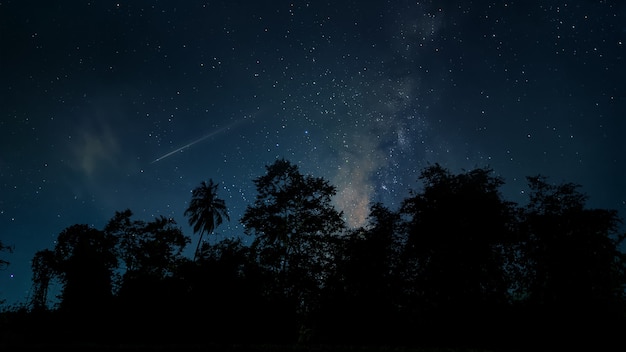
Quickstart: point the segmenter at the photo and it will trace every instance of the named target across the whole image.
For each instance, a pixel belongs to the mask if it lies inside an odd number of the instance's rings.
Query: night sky
[[[545,175],[554,183],[569,182],[580,184],[590,207],[618,210],[622,219],[626,214],[626,1],[399,1],[235,1],[0,1],[0,240],[15,250],[0,256],[12,264],[0,274],[0,297],[7,305],[28,300],[31,288],[30,261],[37,250],[52,249],[59,232],[74,224],[89,224],[101,230],[116,211],[131,209],[135,219],[148,221],[159,215],[173,218],[192,240],[185,254],[191,256],[197,240],[183,215],[194,187],[211,178],[220,184],[218,195],[225,200],[232,220],[218,229],[212,240],[244,235],[239,219],[256,195],[253,181],[278,157],[298,164],[302,173],[323,177],[339,189],[334,201],[350,226],[364,225],[371,201],[381,201],[394,211],[410,189],[419,189],[418,174],[428,164],[438,163],[455,173],[488,166],[507,183],[502,189],[505,199],[526,204],[526,176]]]

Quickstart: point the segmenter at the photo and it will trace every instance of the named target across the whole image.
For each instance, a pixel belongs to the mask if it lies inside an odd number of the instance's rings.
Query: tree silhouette
[[[302,175],[297,166],[284,159],[277,159],[274,163],[266,167],[267,173],[254,180],[258,194],[253,205],[248,206],[241,220],[245,227],[246,234],[255,236],[251,247],[260,264],[274,275],[277,280],[274,293],[279,297],[284,297],[283,301],[290,302],[298,306],[300,310],[305,310],[312,300],[318,296],[317,291],[327,275],[327,270],[332,260],[329,255],[331,253],[332,237],[345,227],[340,213],[331,205],[331,198],[336,192],[335,187],[330,185],[325,179]]]
[[[424,169],[420,177],[424,184],[422,192],[413,194],[402,203],[401,214],[405,219],[406,239],[405,254],[406,276],[410,285],[406,287],[413,297],[413,309],[428,318],[429,327],[445,333],[453,332],[458,339],[472,339],[491,330],[486,324],[493,324],[493,315],[503,307],[508,300],[509,285],[505,271],[507,245],[513,239],[512,224],[515,219],[515,205],[502,199],[499,189],[504,181],[493,175],[489,168],[477,169],[456,175],[437,164]]]
[[[60,308],[69,312],[85,314],[90,308],[106,309],[112,295],[112,271],[117,265],[117,258],[115,254],[115,239],[102,231],[80,224],[82,225],[73,225],[63,230],[58,236],[54,251],[54,262],[53,266],[63,283],[62,299]]]
[[[117,254],[125,265],[124,271],[125,281],[140,277],[151,277],[159,280],[172,275],[185,247],[191,240],[184,235],[173,219],[168,219],[162,216],[156,218],[149,222],[137,220],[131,220],[132,212],[128,209],[121,212],[117,212],[104,228],[104,232],[117,239]]]
[[[224,200],[217,196],[217,184],[214,184],[211,178],[208,183],[204,181],[192,191],[192,199],[187,209],[185,210],[184,215],[189,217],[189,225],[193,226],[194,233],[199,233],[200,237],[194,253],[194,262],[196,259],[201,246],[203,234],[206,232],[208,234],[212,233],[217,226],[221,225],[224,219],[230,220]]]
[[[626,324],[626,256],[620,249],[626,234],[620,234],[617,211],[585,208],[587,197],[573,184],[550,185],[543,176],[529,177],[529,203],[523,207],[503,199],[498,189],[505,183],[487,167],[455,174],[437,164],[422,169],[422,190],[410,192],[395,212],[378,203],[371,204],[367,226],[346,231],[341,215],[331,204],[336,189],[324,179],[301,174],[298,166],[279,158],[254,180],[258,195],[241,218],[245,234],[254,237],[248,247],[239,239],[226,239],[213,244],[201,242],[203,233],[211,233],[228,215],[223,201],[216,196],[217,186],[211,180],[195,189],[186,215],[200,237],[193,260],[182,257],[183,248],[190,242],[173,220],[160,216],[149,222],[133,219],[131,210],[117,211],[102,231],[85,225],[73,225],[60,232],[53,250],[38,251],[32,260],[33,284],[32,308],[0,313],[0,350],[4,341],[26,344],[102,342],[113,344],[205,343],[291,343],[296,341],[325,343],[502,349],[547,347],[556,350],[590,343],[596,350],[619,341]],[[50,279],[58,279],[62,286],[59,306],[45,309]]]
[[[46,297],[49,282],[52,277],[58,278],[62,286],[59,305],[57,326],[50,327],[42,336],[47,336],[49,331],[55,331],[55,333],[77,341],[101,337],[105,330],[113,302],[113,271],[117,265],[117,258],[115,252],[116,239],[101,231],[84,224],[77,224],[68,227],[59,233],[54,250],[50,251],[38,251],[33,259],[33,283],[35,290],[33,300],[33,311],[44,313]],[[56,329],[62,325],[65,329]]]
[[[316,313],[314,324],[316,334],[323,336],[327,343],[380,343],[390,338],[399,329],[397,310],[398,296],[402,290],[401,278],[397,274],[399,244],[396,237],[399,224],[399,214],[391,211],[381,203],[371,204],[367,227],[356,229],[341,237],[341,242],[334,261],[335,269],[325,283],[320,310]]]
[[[1,240],[0,243],[0,252],[6,251],[8,252],[12,252],[12,247],[4,245]],[[0,258],[0,270],[3,270],[11,263],[8,261]],[[5,301],[1,299],[0,300],[0,304],[1,304]]]
[[[202,321],[189,329],[197,332],[193,335],[216,342],[233,341],[244,342],[250,339],[260,337],[266,326],[258,320],[266,315],[264,310],[265,306],[262,296],[258,266],[252,259],[249,247],[244,245],[241,238],[227,238],[213,244],[203,243],[196,261],[185,263],[179,267],[180,271],[177,275],[186,284],[185,307],[197,317],[210,317]]]
[[[522,263],[527,274],[525,289],[528,304],[535,309],[545,327],[558,324],[568,331],[568,337],[577,339],[594,329],[611,329],[611,325],[624,318],[624,308],[626,281],[626,258],[619,248],[625,236],[617,233],[620,221],[615,210],[589,209],[585,207],[587,196],[579,191],[580,186],[572,183],[549,184],[544,176],[528,177],[530,202],[524,210],[523,228],[524,232],[523,245],[525,255]],[[594,321],[593,326],[588,323]]]
[[[55,260],[55,256],[54,252],[48,249],[47,249],[36,252],[31,265],[33,274],[32,278],[33,284],[33,295],[31,303],[33,310],[43,310],[47,308],[47,297],[50,281],[56,275]]]
[[[126,318],[119,324],[123,334],[117,334],[124,338],[137,338],[140,334],[132,329],[133,326],[141,326],[150,331],[162,331],[161,338],[169,338],[166,329],[169,325],[169,320],[175,320],[182,314],[173,303],[181,304],[184,297],[184,286],[175,275],[184,259],[182,253],[190,239],[184,235],[174,220],[160,216],[148,222],[132,219],[132,212],[128,209],[121,212],[116,212],[114,216],[105,226],[104,232],[117,240],[116,252],[123,266],[119,288],[116,293],[116,312]]]

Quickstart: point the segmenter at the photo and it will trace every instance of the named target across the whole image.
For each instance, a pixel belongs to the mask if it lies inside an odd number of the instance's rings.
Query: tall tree
[[[7,246],[2,243],[2,241],[0,241],[0,252],[5,251],[12,252],[12,247]],[[6,268],[10,263],[9,261],[2,259],[0,259],[0,270],[2,270]],[[0,304],[4,302],[5,301],[0,299]]]
[[[33,295],[31,303],[33,310],[41,310],[47,308],[47,296],[49,285],[51,280],[56,274],[55,259],[54,252],[48,249],[47,249],[36,252],[31,265],[33,274],[32,278],[33,284]]]
[[[168,333],[173,333],[174,328],[170,325],[172,320],[179,320],[184,310],[180,308],[185,296],[185,283],[175,275],[182,263],[189,260],[182,256],[183,249],[191,241],[176,224],[174,220],[160,216],[148,222],[132,219],[132,211],[128,210],[117,212],[105,227],[104,232],[117,239],[117,254],[123,264],[121,279],[116,295],[117,313],[126,317],[116,326],[120,331],[138,334],[135,326],[142,326],[144,331],[151,331],[154,335],[167,338]],[[181,329],[183,324],[177,324]]]
[[[406,221],[405,272],[410,284],[407,288],[413,297],[410,304],[425,316],[431,316],[429,327],[436,327],[440,323],[439,329],[445,327],[458,330],[456,336],[474,337],[489,329],[483,324],[492,320],[488,316],[495,314],[507,303],[509,285],[505,271],[507,244],[512,241],[515,209],[514,204],[503,200],[498,189],[504,181],[493,175],[489,168],[477,169],[455,175],[441,166],[436,164],[423,170],[420,177],[424,185],[422,192],[414,193],[402,203],[401,214]],[[413,302],[421,302],[416,307]]]
[[[615,210],[591,209],[586,208],[587,196],[579,191],[580,186],[572,183],[550,184],[544,176],[528,177],[530,190],[529,194],[530,200],[524,211],[524,267],[528,275],[526,290],[529,304],[543,314],[547,324],[559,324],[588,331],[601,325],[606,322],[625,319],[626,257],[619,249],[625,235],[618,233],[620,221]]]
[[[82,224],[76,224],[65,229],[59,234],[54,250],[54,266],[63,284],[61,308],[69,312],[85,314],[91,309],[104,309],[112,296],[112,280],[113,270],[117,265],[117,258],[115,254],[115,239],[104,232]]]
[[[298,166],[284,159],[277,159],[274,163],[266,167],[266,174],[254,180],[258,194],[253,205],[248,206],[241,220],[245,227],[245,234],[256,236],[251,246],[261,265],[274,274],[278,281],[275,293],[281,295],[299,304],[307,304],[305,296],[311,297],[327,273],[326,269],[331,261],[329,248],[332,244],[332,237],[345,227],[340,211],[335,210],[331,202],[337,190],[322,177],[305,176],[300,173]]]
[[[162,216],[156,218],[149,222],[138,220],[132,220],[132,212],[128,209],[121,212],[116,212],[114,216],[107,224],[104,230],[107,234],[116,238],[117,242],[117,253],[125,266],[125,279],[140,277],[151,277],[158,280],[162,279],[172,274],[178,261],[182,259],[181,254],[185,247],[191,240],[184,235],[173,219],[169,219]]]
[[[194,262],[199,254],[201,246],[203,234],[206,232],[208,234],[212,233],[216,227],[222,224],[224,219],[230,220],[224,200],[217,196],[217,190],[218,184],[215,184],[211,178],[208,183],[202,180],[201,184],[192,191],[192,199],[187,209],[185,210],[184,215],[189,217],[189,225],[193,226],[194,233],[199,233],[200,237],[194,253]]]

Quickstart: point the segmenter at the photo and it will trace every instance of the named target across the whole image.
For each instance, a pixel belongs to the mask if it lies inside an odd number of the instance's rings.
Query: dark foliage
[[[240,220],[252,242],[247,247],[238,236],[211,244],[202,240],[202,233],[210,233],[228,217],[225,202],[217,197],[213,180],[197,187],[186,215],[200,237],[193,261],[180,255],[190,241],[171,219],[161,217],[148,222],[133,219],[131,210],[117,212],[102,231],[83,225],[72,225],[59,234],[55,248],[39,251],[33,259],[33,297],[29,305],[6,310],[0,316],[0,338],[5,346],[73,344],[80,343],[102,346],[251,346],[382,346],[554,350],[575,347],[601,348],[623,342],[619,339],[626,326],[626,255],[619,250],[625,235],[619,233],[620,220],[615,211],[586,208],[586,197],[575,184],[551,184],[542,176],[529,177],[529,202],[523,207],[505,200],[498,189],[505,183],[486,167],[454,175],[436,163],[421,173],[422,190],[410,192],[397,211],[372,203],[367,226],[346,230],[341,213],[333,208],[332,198],[337,190],[324,179],[300,174],[297,166],[280,158],[254,181],[259,195]],[[58,308],[47,306],[47,289],[53,279],[63,284]]]
[[[335,188],[322,178],[302,175],[297,166],[284,159],[279,159],[267,168],[267,174],[254,180],[258,193],[255,203],[247,208],[241,220],[246,234],[255,236],[251,248],[253,257],[265,271],[275,279],[267,282],[267,291],[275,298],[293,305],[298,312],[306,312],[314,307],[324,280],[332,263],[332,254],[333,238],[345,227],[340,212],[336,211],[332,205],[332,197],[336,192]]]

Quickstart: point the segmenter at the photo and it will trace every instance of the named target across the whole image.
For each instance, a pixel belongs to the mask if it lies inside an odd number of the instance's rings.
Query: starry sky
[[[37,250],[52,249],[59,232],[72,224],[88,224],[101,229],[117,210],[132,209],[135,219],[148,221],[159,215],[173,218],[193,241],[186,252],[190,257],[197,240],[183,215],[193,188],[209,178],[220,184],[218,195],[225,200],[232,220],[217,229],[216,239],[243,235],[239,218],[256,197],[253,181],[278,157],[297,164],[303,173],[325,178],[339,190],[333,201],[351,227],[365,224],[370,202],[379,201],[395,210],[410,189],[419,189],[418,174],[428,164],[438,163],[455,173],[488,166],[507,183],[502,189],[505,199],[526,203],[526,176],[544,175],[554,182],[576,182],[589,197],[588,206],[618,210],[622,219],[626,214],[626,2],[614,0],[434,1],[283,0],[267,1],[228,0],[220,1],[56,1],[1,0],[0,13],[0,241],[15,248],[13,253],[0,253],[11,265],[0,273],[0,295],[7,305],[28,300],[31,289],[30,261]]]

